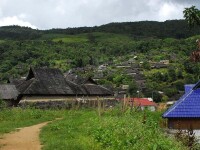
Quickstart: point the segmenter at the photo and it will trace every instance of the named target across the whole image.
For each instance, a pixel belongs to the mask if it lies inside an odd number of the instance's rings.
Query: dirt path
[[[47,121],[49,122],[46,122],[31,126],[22,128],[19,131],[10,133],[3,135],[2,139],[0,139],[0,150],[40,150],[42,146],[39,139],[39,135],[41,128],[48,124],[48,123],[52,121]]]

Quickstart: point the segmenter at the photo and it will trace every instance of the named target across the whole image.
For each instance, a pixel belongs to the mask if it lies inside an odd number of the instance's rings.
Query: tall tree
[[[194,6],[193,6],[189,8],[185,8],[184,12],[183,10],[184,16],[190,27],[193,27],[195,25],[200,25],[200,10],[199,10]]]

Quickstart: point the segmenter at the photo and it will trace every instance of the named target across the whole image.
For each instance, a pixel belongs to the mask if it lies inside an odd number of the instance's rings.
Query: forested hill
[[[175,21],[156,22],[150,21],[118,23],[112,23],[96,27],[87,27],[60,29],[42,30],[37,30],[26,27],[14,26],[0,27],[0,83],[4,83],[10,78],[16,78],[25,77],[30,67],[43,67],[58,68],[64,73],[72,72],[84,77],[93,77],[99,79],[97,83],[117,89],[124,85],[129,85],[130,87],[126,92],[132,95],[137,94],[136,91],[140,90],[144,97],[151,97],[154,92],[154,101],[165,101],[171,99],[182,91],[185,84],[195,83],[199,80],[200,68],[200,63],[194,63],[190,62],[189,57],[193,50],[197,50],[196,39],[200,39],[200,28],[197,27],[190,29],[184,20],[173,20]],[[157,99],[155,91],[162,91],[165,95],[161,95],[157,92]],[[128,69],[121,66],[131,65]],[[168,64],[163,66],[163,62]]]
[[[0,39],[22,40],[29,40],[38,39],[43,36],[41,35],[48,34],[61,34],[74,35],[84,33],[98,32],[111,33],[124,34],[128,34],[134,38],[143,38],[147,37],[160,38],[174,38],[178,39],[185,38],[189,37],[193,35],[200,34],[200,27],[196,27],[191,29],[188,26],[187,22],[183,20],[170,20],[168,21],[162,22],[150,21],[130,22],[116,23],[112,23],[104,25],[92,27],[83,27],[73,28],[59,29],[41,30],[37,30],[26,27],[12,26],[10,26],[0,27]]]

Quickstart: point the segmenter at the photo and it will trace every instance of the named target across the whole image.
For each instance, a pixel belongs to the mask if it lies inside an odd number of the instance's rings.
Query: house
[[[81,78],[78,79],[78,81],[76,77],[75,79],[70,76],[70,78],[65,78],[64,76],[59,69],[51,68],[30,68],[29,72],[24,82],[17,84],[16,85],[17,90],[20,92],[21,98],[20,102],[24,102],[27,101],[31,102],[50,101],[48,100],[55,101],[72,101],[84,97],[88,99],[97,99],[97,97],[107,98],[111,98],[112,99],[114,93],[106,88],[103,87],[99,85],[94,81],[90,78],[86,80]]]
[[[125,72],[129,75],[134,75],[142,73],[141,72],[141,68],[134,68],[130,69],[126,69]]]
[[[79,84],[78,87],[79,88],[78,95],[89,96],[91,98],[93,97],[95,100],[97,96],[104,97],[106,97],[108,99],[113,99],[113,97],[111,97],[115,94],[113,92],[106,88],[97,84],[97,82],[95,82],[92,78],[88,77],[90,78],[84,79],[86,80],[82,82],[84,83]]]
[[[158,62],[156,63],[151,63],[151,67],[152,69],[155,68],[155,69],[166,68],[168,67],[168,64]]]
[[[160,63],[162,63],[166,65],[170,64],[169,63],[169,60],[160,60]]]
[[[200,81],[193,85],[185,85],[185,94],[172,106],[163,114],[163,118],[167,118],[168,120],[168,127],[174,129],[200,129]]]
[[[129,106],[133,107],[140,110],[144,110],[147,109],[151,111],[156,111],[157,107],[157,104],[149,99],[147,98],[127,98],[124,100],[128,101]],[[123,101],[124,99],[122,98],[119,100]]]
[[[123,62],[120,64],[118,64],[117,63],[116,68],[131,68],[131,66],[128,61],[127,62]]]
[[[0,100],[2,100],[6,102],[8,106],[16,106],[19,101],[18,97],[19,95],[19,93],[15,86],[16,85],[2,84],[4,85],[0,85]]]
[[[35,68],[30,68],[28,75],[25,80],[25,81],[20,84],[16,85],[16,87],[22,96],[21,101],[30,101],[35,100],[33,101],[53,100],[61,100],[65,99],[66,96],[75,96],[77,88],[76,89],[76,84],[73,83],[66,80],[63,75],[59,69],[41,68],[33,69]]]
[[[147,109],[151,111],[155,111],[157,107],[157,104],[155,102],[151,101],[147,98],[133,98],[131,99],[130,99],[129,103],[132,107],[133,104],[133,106],[142,110]]]

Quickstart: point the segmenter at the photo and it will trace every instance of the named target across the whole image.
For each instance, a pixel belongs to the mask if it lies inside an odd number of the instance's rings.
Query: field
[[[9,132],[17,128],[21,127],[28,126],[49,120],[52,120],[56,118],[64,118],[61,120],[57,120],[49,124],[43,128],[40,134],[40,139],[43,145],[44,145],[43,149],[45,150],[64,149],[81,149],[85,150],[94,149],[98,150],[103,149],[111,150],[124,149],[136,149],[134,150],[143,149],[160,149],[164,150],[173,149],[175,150],[180,149],[186,149],[182,144],[176,141],[176,140],[165,135],[160,127],[161,113],[159,112],[151,113],[153,112],[141,112],[126,110],[128,111],[123,112],[119,109],[115,108],[116,109],[110,109],[105,111],[101,111],[101,113],[94,109],[68,110],[46,110],[24,109],[20,109],[4,110],[0,111],[0,135],[4,133]]]
[[[56,118],[64,116],[64,111],[48,110],[30,109],[26,109],[16,108],[14,109],[8,109],[0,110],[0,136],[5,133],[11,132],[12,131],[16,129],[16,128],[28,126],[40,123],[41,122],[53,120]]]

